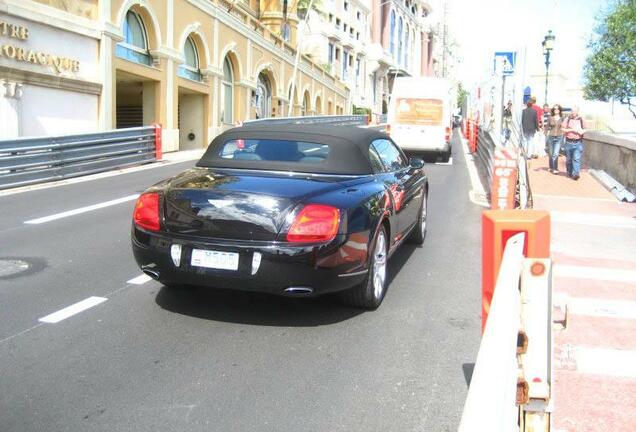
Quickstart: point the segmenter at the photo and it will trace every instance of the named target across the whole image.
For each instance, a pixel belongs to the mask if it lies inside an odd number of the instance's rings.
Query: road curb
[[[475,159],[468,149],[467,142],[464,138],[460,137],[464,157],[470,178],[472,188],[469,192],[469,200],[475,204],[485,208],[490,208],[490,204],[487,199],[485,190],[479,178],[479,175],[475,163]]]

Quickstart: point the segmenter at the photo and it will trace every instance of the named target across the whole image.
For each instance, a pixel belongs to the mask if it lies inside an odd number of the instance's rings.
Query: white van
[[[445,162],[449,160],[451,153],[450,135],[451,131],[451,115],[450,90],[448,81],[440,78],[424,77],[397,77],[394,82],[387,117],[387,132],[395,142],[405,151],[418,152],[434,152],[440,155],[441,159]]]

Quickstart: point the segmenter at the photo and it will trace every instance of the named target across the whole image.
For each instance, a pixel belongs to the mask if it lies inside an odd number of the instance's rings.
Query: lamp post
[[[543,52],[545,59],[546,72],[545,79],[545,87],[544,104],[549,102],[547,98],[548,92],[548,83],[550,60],[550,54],[554,47],[555,36],[553,35],[551,30],[549,30],[547,35],[545,35],[542,44],[543,48]]]

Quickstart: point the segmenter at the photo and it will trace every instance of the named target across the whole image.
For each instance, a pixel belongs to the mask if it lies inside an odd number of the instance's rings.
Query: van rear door
[[[428,150],[437,151],[444,150],[446,146],[445,135],[445,104],[442,99],[434,98],[397,97],[395,101],[393,117],[390,131],[393,138],[403,149],[412,150]]]

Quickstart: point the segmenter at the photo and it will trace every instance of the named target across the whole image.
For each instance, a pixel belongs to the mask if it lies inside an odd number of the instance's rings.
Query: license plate
[[[191,266],[210,268],[215,269],[234,270],[234,271],[238,269],[239,259],[239,253],[193,249],[191,257]]]

